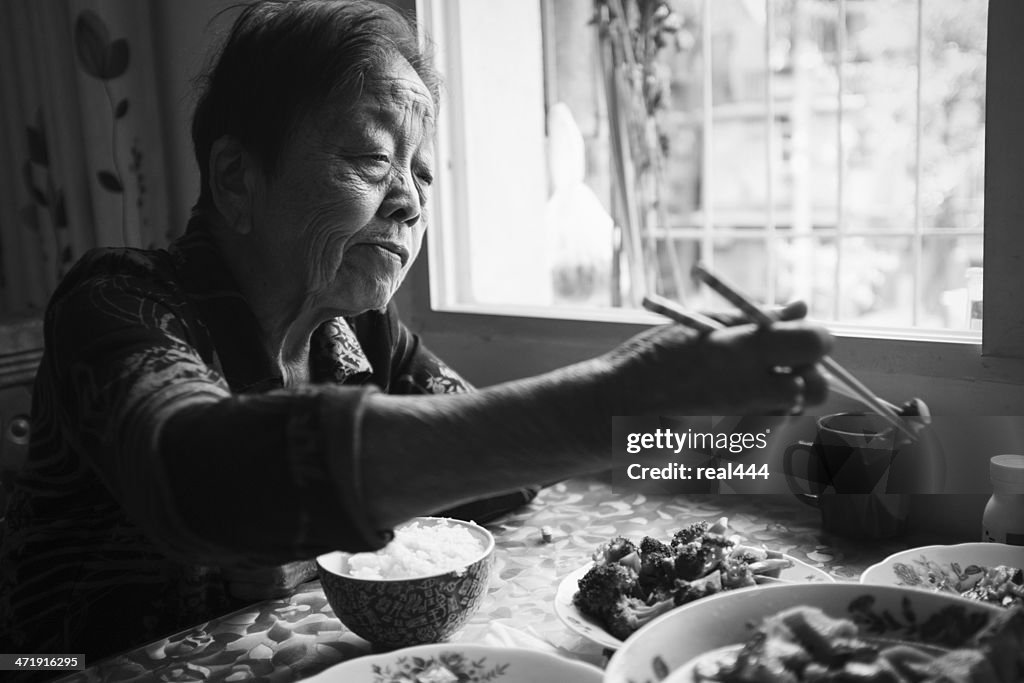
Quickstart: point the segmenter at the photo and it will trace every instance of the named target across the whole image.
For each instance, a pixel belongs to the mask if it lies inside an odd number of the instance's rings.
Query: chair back
[[[23,467],[27,456],[30,431],[30,416],[33,381],[42,355],[42,323],[37,318],[6,322],[0,321],[0,519],[4,514],[9,494],[17,475]]]

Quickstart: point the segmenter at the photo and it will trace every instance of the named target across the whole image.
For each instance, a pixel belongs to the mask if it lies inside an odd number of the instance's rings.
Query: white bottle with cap
[[[990,476],[993,487],[993,493],[984,510],[982,540],[988,542],[1004,543],[1014,545],[1024,545],[1024,455],[998,455],[991,458],[990,465]]]

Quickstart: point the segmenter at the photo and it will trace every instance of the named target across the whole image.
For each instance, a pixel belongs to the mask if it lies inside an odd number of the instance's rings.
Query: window
[[[664,0],[542,0],[535,2],[453,3],[446,6],[441,42],[463,46],[444,66],[460,74],[453,93],[465,133],[461,147],[466,219],[455,223],[460,253],[440,252],[444,269],[469,261],[475,265],[442,290],[440,304],[632,307],[650,290],[703,306],[714,304],[689,276],[689,265],[701,259],[768,303],[800,297],[823,319],[893,328],[968,329],[968,279],[982,264],[986,0]],[[491,212],[513,187],[515,214],[496,219]]]
[[[698,308],[723,305],[688,280],[687,265],[698,257],[766,303],[800,295],[844,337],[844,363],[881,373],[1010,378],[1003,366],[977,362],[982,345],[970,324],[968,269],[985,262],[985,354],[1022,357],[1024,316],[1015,301],[1024,279],[1015,263],[1024,256],[1024,244],[1013,226],[1024,210],[1014,186],[1022,180],[1023,143],[1015,124],[1024,105],[1016,91],[1012,64],[1024,59],[1013,33],[1024,26],[1024,12],[1006,0],[800,0],[672,1],[686,35],[681,37],[692,68],[677,69],[668,86],[674,108],[661,113],[673,132],[671,154],[695,156],[686,163],[670,157],[676,186],[668,195],[668,218],[633,242],[656,245],[633,271],[660,274],[653,286]],[[435,42],[448,86],[440,142],[441,174],[430,241],[430,302],[424,302],[425,286],[415,288],[414,323],[420,330],[481,340],[501,329],[589,350],[637,329],[572,321],[652,322],[653,318],[636,308],[621,208],[614,199],[615,174],[596,28],[585,23],[594,14],[595,0],[420,1],[419,14]],[[572,228],[613,230],[612,240],[544,229],[567,205],[586,218]],[[575,183],[575,199],[553,207],[552,181],[559,172]],[[552,139],[551,132],[566,122],[555,102],[568,103],[574,134]],[[880,21],[894,30],[871,33]],[[607,258],[605,271],[587,264]],[[986,33],[985,14],[994,16]]]

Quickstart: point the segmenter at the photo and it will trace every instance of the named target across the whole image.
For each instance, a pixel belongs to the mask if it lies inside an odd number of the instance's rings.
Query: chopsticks
[[[853,375],[832,358],[826,356],[821,359],[821,366],[826,370],[834,388],[841,387],[845,390],[839,392],[861,401],[894,426],[915,440],[918,436],[903,423],[894,405],[878,397]],[[693,267],[694,275],[750,317],[751,321],[762,326],[772,325],[778,319],[763,311],[749,299],[706,269],[700,263]],[[669,300],[654,295],[645,297],[643,304],[646,309],[660,314],[699,331],[707,332],[724,327],[720,322],[701,314],[689,311]]]
[[[642,304],[644,308],[652,312],[657,313],[700,332],[708,332],[719,329],[723,329],[725,325],[712,318],[696,312],[686,310],[677,303],[656,295],[649,295],[644,297]]]

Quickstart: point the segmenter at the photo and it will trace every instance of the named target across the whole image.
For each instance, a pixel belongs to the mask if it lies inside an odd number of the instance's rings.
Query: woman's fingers
[[[781,306],[775,306],[764,309],[768,316],[777,321],[790,321],[802,319],[806,317],[808,310],[806,303],[802,301],[795,301]],[[728,327],[751,323],[753,322],[747,314],[736,310],[705,313],[710,317]]]
[[[806,383],[803,376],[791,372],[773,371],[769,379],[760,383],[754,390],[763,402],[763,412],[770,413],[793,413],[802,411],[806,403]]]
[[[728,344],[733,339],[738,346],[737,352],[749,356],[751,362],[764,364],[768,367],[790,367],[811,365],[828,353],[832,345],[832,337],[825,328],[800,322],[781,322],[765,328],[738,327],[714,332],[712,337],[719,336]]]
[[[798,372],[803,379],[804,383],[804,399],[805,405],[817,405],[823,403],[826,399],[829,392],[829,388],[827,378],[818,365],[814,365],[802,368],[794,368],[794,372]]]
[[[778,323],[770,328],[753,331],[744,341],[742,353],[756,365],[769,367],[772,374],[782,380],[782,386],[773,390],[767,383],[758,388],[755,380],[754,392],[760,388],[767,392],[784,412],[799,413],[807,406],[820,404],[828,397],[828,382],[817,363],[832,347],[832,336],[822,328],[801,323]]]
[[[735,400],[732,405],[723,406],[731,413],[742,414],[760,414],[769,415],[800,414],[808,406],[821,403],[827,395],[827,387],[823,393],[813,380],[809,382],[806,376],[800,373],[774,371],[768,377],[737,383],[742,397]]]
[[[806,303],[802,301],[794,301],[776,309],[776,316],[779,321],[789,321],[802,319],[806,317],[808,310]]]

